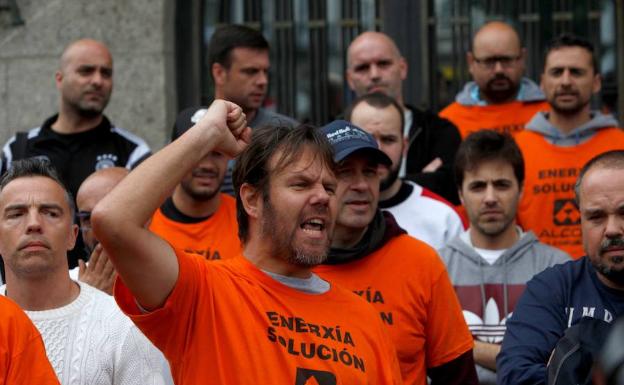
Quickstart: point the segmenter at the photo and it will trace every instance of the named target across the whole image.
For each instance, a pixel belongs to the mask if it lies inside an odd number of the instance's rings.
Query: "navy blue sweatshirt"
[[[517,304],[512,317],[507,323],[507,328],[500,353],[497,358],[497,382],[501,385],[547,384],[547,372],[546,365],[555,346],[568,327],[575,324],[584,316],[588,316],[611,322],[624,312],[624,292],[612,289],[604,285],[597,276],[595,270],[586,256],[581,259],[553,266],[538,274],[528,283],[525,291]]]

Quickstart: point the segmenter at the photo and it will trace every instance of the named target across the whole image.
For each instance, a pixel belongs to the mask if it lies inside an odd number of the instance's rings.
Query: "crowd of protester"
[[[623,384],[624,370],[623,330],[624,300],[624,133],[614,116],[590,109],[602,84],[592,44],[580,37],[564,33],[547,44],[539,83],[524,76],[527,52],[514,28],[504,22],[488,22],[475,33],[466,59],[472,79],[439,114],[406,104],[401,89],[409,67],[393,40],[381,32],[363,32],[347,48],[346,82],[356,97],[339,119],[317,128],[262,107],[269,86],[269,44],[260,32],[245,26],[225,25],[214,31],[207,53],[215,100],[208,106],[190,106],[178,114],[169,144],[153,154],[143,139],[115,125],[103,114],[113,90],[113,58],[104,43],[86,38],[70,43],[61,55],[55,79],[59,94],[59,110],[39,127],[15,134],[3,147],[0,162],[0,253],[3,265],[0,290],[0,384],[341,384]]]

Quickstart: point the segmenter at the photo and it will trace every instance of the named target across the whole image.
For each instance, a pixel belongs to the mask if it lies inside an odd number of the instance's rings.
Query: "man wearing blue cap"
[[[338,165],[336,174],[337,180],[338,213],[330,252],[325,264],[315,269],[321,277],[350,289],[373,304],[390,333],[396,348],[404,384],[424,384],[428,375],[432,384],[478,384],[472,354],[473,340],[463,319],[460,306],[448,277],[443,263],[433,248],[407,235],[390,214],[378,209],[380,182],[378,167],[390,167],[392,161],[377,146],[375,139],[363,130],[345,121],[335,121],[322,128],[334,149],[334,159]]]

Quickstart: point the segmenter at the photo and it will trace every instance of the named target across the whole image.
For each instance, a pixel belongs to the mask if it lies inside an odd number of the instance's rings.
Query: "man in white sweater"
[[[73,200],[48,162],[33,158],[21,161],[16,161],[0,181],[0,252],[6,264],[6,285],[1,287],[0,291],[23,308],[42,334],[47,354],[62,385],[99,384],[163,384],[162,356],[119,309],[111,297],[86,284],[70,280],[66,252],[73,247],[79,229],[73,223],[74,213]]]

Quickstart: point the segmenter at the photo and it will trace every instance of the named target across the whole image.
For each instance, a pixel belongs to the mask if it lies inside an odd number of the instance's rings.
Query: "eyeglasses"
[[[88,231],[92,229],[91,224],[90,217],[91,219],[91,212],[89,211],[80,211],[76,214],[80,222],[80,229],[83,231]]]
[[[483,58],[478,58],[473,56],[475,62],[484,68],[489,69],[494,69],[498,61],[503,68],[510,68],[514,63],[522,57],[519,55],[517,56],[495,56]]]

